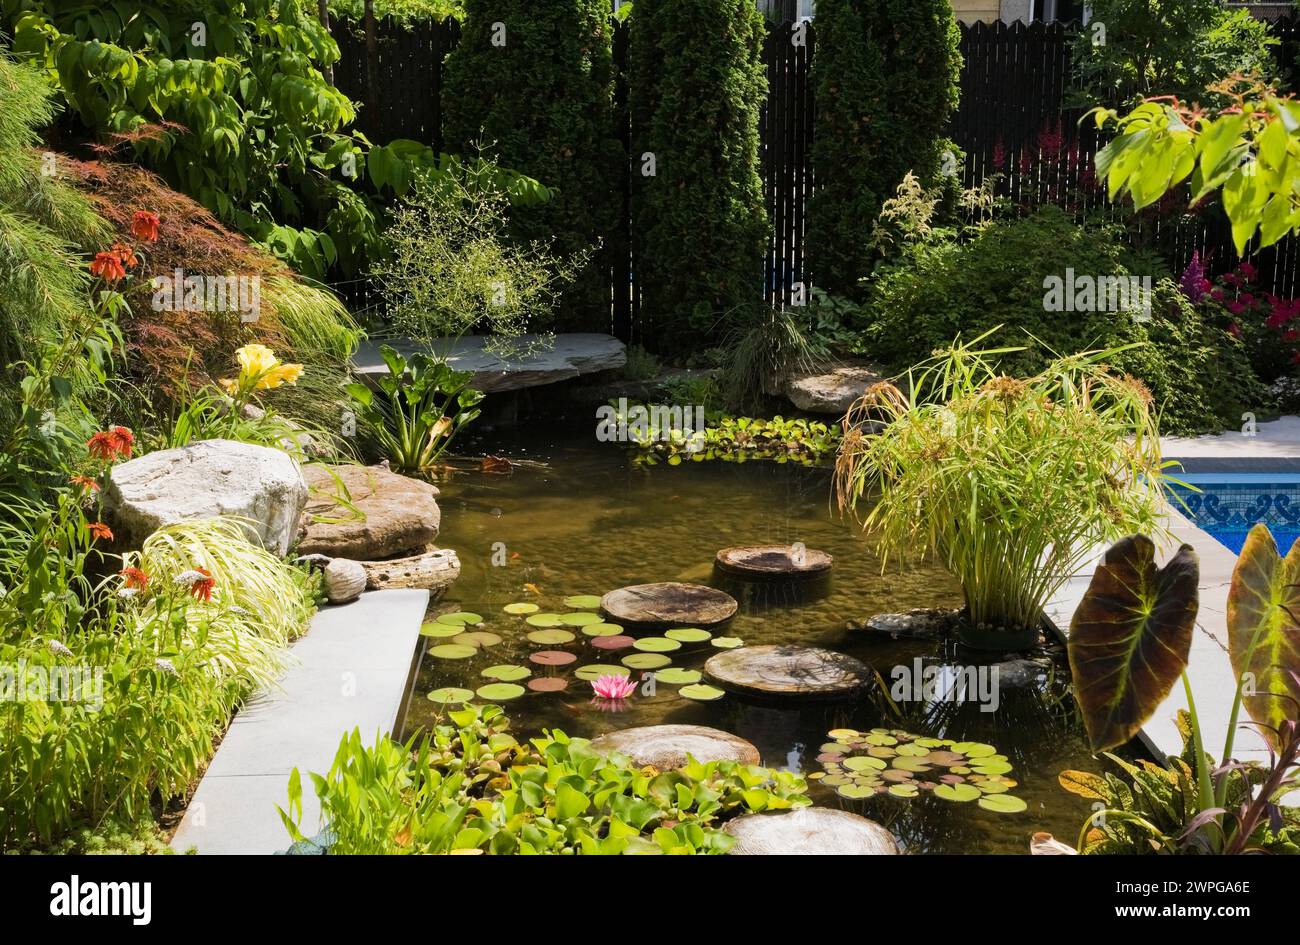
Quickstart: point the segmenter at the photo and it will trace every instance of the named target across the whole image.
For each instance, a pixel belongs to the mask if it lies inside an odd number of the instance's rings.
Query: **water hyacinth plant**
[[[964,643],[989,648],[1024,648],[1035,643],[1043,606],[1086,561],[1091,548],[1134,532],[1158,530],[1164,472],[1151,396],[1138,382],[1113,375],[1104,364],[1116,351],[1092,352],[1055,360],[1035,377],[1020,379],[997,375],[991,359],[1019,349],[976,350],[987,334],[966,345],[958,344],[908,373],[909,394],[891,384],[877,385],[850,409],[836,467],[836,493],[842,511],[876,499],[862,521],[877,542],[883,562],[933,556],[961,581],[967,608],[962,631]]]

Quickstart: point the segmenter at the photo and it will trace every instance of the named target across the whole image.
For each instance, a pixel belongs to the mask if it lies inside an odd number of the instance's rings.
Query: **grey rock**
[[[879,369],[867,364],[847,364],[825,369],[814,374],[792,376],[785,381],[784,393],[795,407],[804,412],[842,416],[870,387],[886,379]]]
[[[435,499],[440,491],[430,483],[397,474],[382,466],[328,465],[312,464],[304,470],[311,495],[306,507],[305,530],[298,544],[298,551],[305,555],[318,554],[362,560],[384,559],[424,549],[437,538],[440,525],[440,511]]]
[[[173,449],[153,452],[112,467],[104,491],[105,515],[126,547],[137,547],[160,526],[224,515],[240,519],[251,540],[257,541],[274,554],[285,555],[296,533],[307,496],[307,486],[297,462],[282,450],[228,440],[208,440]]]
[[[890,613],[874,615],[861,625],[850,624],[850,628],[885,634],[895,638],[930,639],[948,635],[956,630],[958,617],[956,611],[921,608],[899,613]]]
[[[825,808],[809,807],[787,812],[748,814],[728,822],[723,829],[738,840],[730,851],[730,855],[897,855],[899,851],[893,835],[881,825],[849,812]]]

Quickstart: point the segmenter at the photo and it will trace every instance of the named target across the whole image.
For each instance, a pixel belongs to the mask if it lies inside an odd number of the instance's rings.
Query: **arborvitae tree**
[[[513,220],[516,238],[549,242],[555,255],[566,256],[603,244],[574,285],[566,289],[557,326],[564,329],[607,330],[610,318],[609,271],[622,205],[620,178],[624,158],[614,123],[611,7],[607,0],[466,0],[462,39],[447,58],[444,71],[443,108],[446,149],[469,155],[480,147],[504,166],[532,177],[557,192],[553,200],[538,208],[517,208]]]
[[[949,0],[818,0],[812,73],[817,105],[813,152],[815,191],[809,212],[808,255],[815,284],[830,293],[851,294],[870,266],[869,236],[885,199],[890,199],[909,170],[928,184],[940,170],[940,136],[959,99],[960,35]]]
[[[629,99],[634,142],[632,151],[633,203],[632,236],[643,311],[655,333],[645,343],[661,351],[677,352],[702,342],[704,334],[720,325],[721,318],[743,309],[751,309],[763,298],[762,263],[768,232],[759,167],[758,115],[768,87],[760,54],[767,27],[753,0],[637,0],[631,15]]]

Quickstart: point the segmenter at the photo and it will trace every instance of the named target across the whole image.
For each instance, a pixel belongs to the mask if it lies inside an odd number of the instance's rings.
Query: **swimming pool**
[[[1300,473],[1261,472],[1253,473],[1193,473],[1174,474],[1177,479],[1197,488],[1199,492],[1175,486],[1170,487],[1176,507],[1199,527],[1235,553],[1239,553],[1250,529],[1260,521],[1268,525],[1280,549],[1284,554],[1300,536]]]

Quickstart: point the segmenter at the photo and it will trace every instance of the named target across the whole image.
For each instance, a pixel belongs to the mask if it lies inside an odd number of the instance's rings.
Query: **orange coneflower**
[[[129,428],[119,425],[111,428],[109,433],[118,454],[123,458],[129,458],[133,452],[134,440],[134,434]]]
[[[103,278],[106,282],[111,283],[118,281],[124,278],[126,274],[122,261],[118,254],[110,251],[97,253],[90,264],[90,270],[92,275]]]
[[[135,211],[131,225],[131,231],[132,235],[147,242],[153,242],[158,240],[160,220],[157,214],[146,211]]]
[[[69,484],[93,491],[99,490],[100,484],[93,478],[82,475],[78,475],[73,477],[69,480]]]
[[[93,539],[100,539],[112,541],[114,537],[112,532],[108,525],[101,522],[94,522],[87,525],[88,531]]]
[[[121,243],[115,243],[110,247],[110,252],[115,253],[126,269],[134,268],[137,264],[138,260],[134,253],[132,247]]]
[[[124,578],[125,586],[131,588],[142,590],[146,588],[150,579],[149,575],[139,568],[132,566],[127,566],[120,571],[120,575]]]
[[[92,457],[104,461],[110,461],[120,458],[129,458],[132,454],[134,443],[134,434],[130,429],[122,426],[114,426],[107,430],[95,433],[87,442],[87,446]]]

